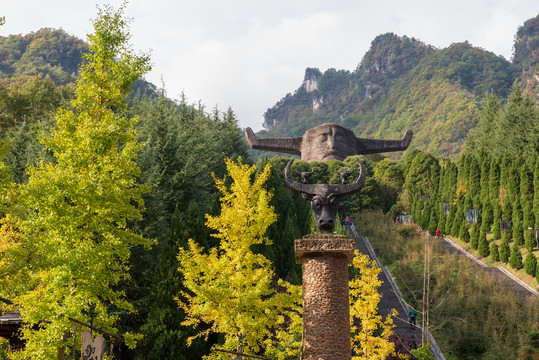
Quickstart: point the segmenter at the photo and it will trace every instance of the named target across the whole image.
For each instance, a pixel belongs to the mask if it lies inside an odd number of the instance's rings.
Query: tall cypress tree
[[[514,203],[517,198],[520,198],[520,172],[522,164],[523,163],[521,158],[516,158],[513,162],[508,172],[507,187],[508,196],[513,203]]]
[[[486,232],[485,232],[481,230],[480,232],[478,246],[478,251],[480,255],[480,256],[485,257],[489,255],[490,251],[489,244],[486,238]]]
[[[453,225],[454,220],[457,212],[457,206],[451,202],[449,214],[446,219],[445,229],[444,230],[445,234],[451,235],[451,229]]]
[[[522,256],[519,248],[518,245],[514,242],[512,247],[511,248],[511,253],[509,261],[510,267],[517,270],[521,268],[522,268],[523,264],[522,263]]]
[[[490,248],[490,252],[491,260],[494,261],[498,261],[500,260],[499,249],[496,243],[494,242],[492,242]]]
[[[469,226],[465,218],[463,220],[462,218],[461,225],[459,231],[459,235],[458,235],[460,239],[466,242],[470,242]]]
[[[499,203],[500,173],[500,167],[498,159],[492,159],[489,169],[488,181],[489,193],[489,199],[494,208],[494,203]]]
[[[495,206],[493,215],[494,217],[492,227],[491,229],[493,234],[494,239],[497,240],[501,238],[501,230],[500,226],[501,218],[501,210],[500,206],[498,202],[495,202]]]
[[[481,227],[479,222],[475,222],[472,227],[472,231],[470,241],[470,246],[474,249],[478,249]]]
[[[520,246],[524,245],[523,228],[523,222],[522,218],[523,218],[522,210],[520,200],[517,196],[515,199],[514,207],[512,215],[513,225],[513,238],[516,244]]]
[[[479,211],[481,207],[481,169],[479,165],[478,161],[475,156],[470,156],[469,166],[468,187],[469,191],[468,196],[470,200],[470,205]]]
[[[534,254],[530,251],[528,251],[524,263],[524,269],[526,273],[526,274],[530,275],[535,276],[535,272],[537,265],[537,259]]]
[[[447,217],[445,215],[442,203],[440,203],[439,206],[439,212],[438,230],[439,228],[441,233],[445,233],[445,226]]]
[[[489,201],[486,201],[483,206],[481,213],[481,227],[482,231],[487,232],[491,229],[491,227],[493,220],[493,213],[491,205]]]
[[[503,235],[499,251],[500,259],[503,263],[507,263],[509,261],[510,253],[511,255],[511,250],[509,246],[508,237],[504,236]]]
[[[481,109],[481,114],[478,126],[479,129],[474,138],[474,142],[476,145],[478,151],[491,154],[499,151],[499,147],[493,142],[497,131],[497,126],[502,108],[499,99],[493,94],[489,94],[486,98],[485,102]]]
[[[532,246],[535,241],[533,234],[534,221],[533,208],[533,174],[530,172],[526,163],[523,163],[521,167],[520,180],[520,198],[522,206],[523,222],[523,229],[524,241],[527,247]]]
[[[489,184],[490,164],[491,160],[489,156],[483,153],[479,158],[480,160],[481,173],[480,178],[480,190],[481,192],[480,197],[480,201],[483,207],[488,201],[490,204],[490,198],[489,193],[490,189]]]
[[[459,232],[462,224],[462,220],[465,219],[464,213],[461,207],[459,207],[455,216],[451,229],[450,234],[455,237],[458,237]]]

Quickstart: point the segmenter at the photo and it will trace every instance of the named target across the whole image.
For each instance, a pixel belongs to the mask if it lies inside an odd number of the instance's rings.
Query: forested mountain
[[[535,17],[519,28],[515,42],[515,58],[513,63],[480,48],[473,47],[469,42],[456,43],[444,49],[436,49],[415,39],[390,33],[376,37],[358,67],[353,71],[329,69],[323,73],[319,69],[308,68],[302,85],[292,94],[288,94],[274,106],[266,111],[264,125],[266,131],[261,131],[260,136],[300,136],[308,128],[327,122],[334,122],[353,129],[358,136],[381,138],[400,138],[406,129],[414,130],[414,140],[410,146],[442,156],[456,157],[461,151],[468,134],[478,122],[482,104],[487,94],[491,93],[502,99],[507,97],[514,82],[521,79],[527,90],[537,97],[538,71],[537,50],[539,46],[539,19]]]
[[[61,85],[66,85],[73,82],[84,52],[88,51],[88,47],[85,42],[60,30],[45,28],[26,35],[10,35],[6,37],[0,37],[0,77],[4,79],[23,81],[29,77],[37,75],[42,77],[49,76],[56,86]]]

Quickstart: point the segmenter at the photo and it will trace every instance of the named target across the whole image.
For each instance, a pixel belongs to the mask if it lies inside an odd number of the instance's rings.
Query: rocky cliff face
[[[343,119],[363,102],[374,100],[386,92],[392,84],[404,76],[427,55],[434,51],[432,47],[406,36],[400,37],[389,32],[374,39],[369,50],[354,72],[330,69],[323,73],[319,69],[307,67],[303,82],[293,95],[289,94],[278,102],[274,107],[267,110],[263,126],[268,131],[275,131],[282,124],[289,124],[289,115],[294,109],[299,110],[298,105],[308,107],[311,113],[320,113],[340,109],[335,120],[328,120],[336,122]],[[305,130],[305,126],[298,126],[298,132]]]
[[[525,91],[539,103],[539,15],[527,21],[518,29],[514,45],[514,56],[513,63],[522,69],[522,81]]]

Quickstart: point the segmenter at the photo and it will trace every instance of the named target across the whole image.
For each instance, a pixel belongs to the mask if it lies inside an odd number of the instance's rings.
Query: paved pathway
[[[471,261],[475,263],[480,270],[489,274],[503,285],[511,289],[517,295],[522,298],[526,298],[530,296],[539,296],[539,292],[529,286],[514,276],[503,267],[490,267],[469,253],[464,249],[449,239],[445,238],[439,239],[442,248],[452,254],[456,254],[467,257]]]

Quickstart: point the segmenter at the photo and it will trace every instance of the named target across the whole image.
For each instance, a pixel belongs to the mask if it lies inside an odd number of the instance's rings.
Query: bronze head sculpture
[[[368,154],[406,150],[410,143],[413,135],[411,130],[406,131],[401,140],[383,140],[377,139],[357,138],[352,130],[347,129],[337,124],[327,123],[313,128],[306,131],[302,137],[288,138],[257,138],[251,128],[246,128],[245,133],[247,141],[250,147],[254,149],[288,153],[298,155],[300,155],[301,159],[308,162],[314,161],[343,160],[350,155]]]

